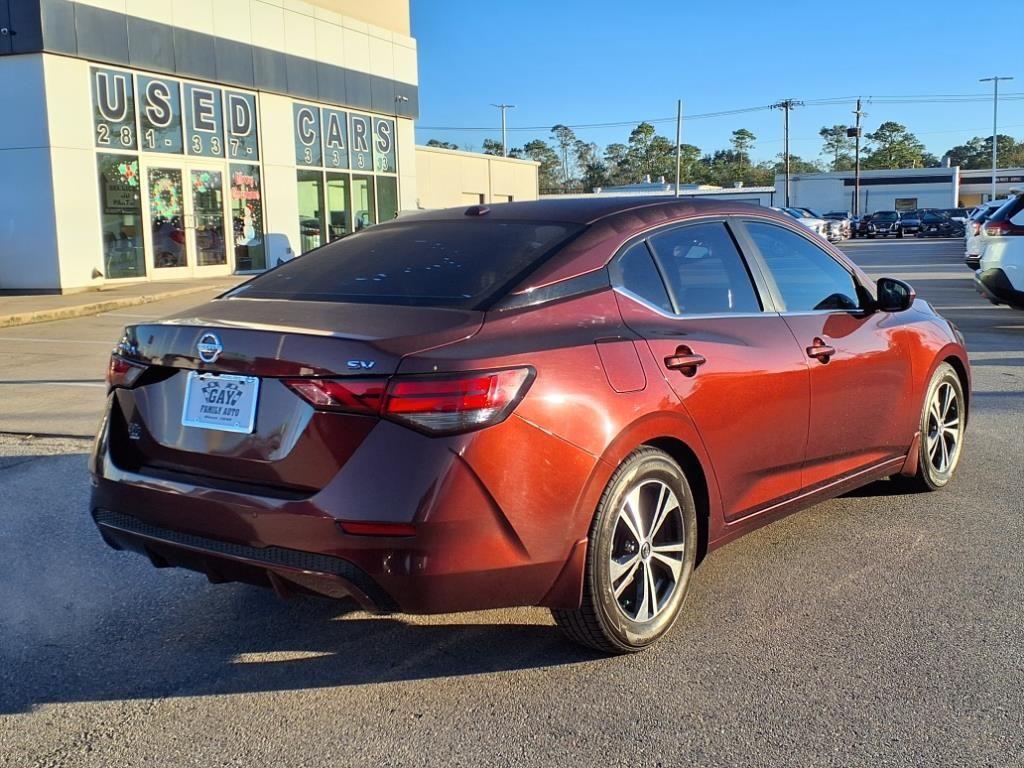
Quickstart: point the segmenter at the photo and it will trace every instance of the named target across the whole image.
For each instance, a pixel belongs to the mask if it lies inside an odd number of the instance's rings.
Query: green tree
[[[806,173],[819,173],[823,169],[815,162],[806,160],[796,155],[790,154],[790,170],[791,174]],[[784,153],[778,153],[776,162],[773,167],[774,175],[785,174],[785,158]]]
[[[622,143],[611,143],[604,150],[604,161],[607,171],[608,183],[617,186],[633,182],[632,173],[629,164],[629,147]]]
[[[557,124],[551,128],[552,137],[558,149],[561,160],[561,180],[563,191],[568,191],[570,187],[575,174],[574,156],[572,151],[579,141],[570,127],[561,124]]]
[[[837,124],[830,127],[824,126],[820,129],[819,134],[823,141],[823,147],[822,154],[831,157],[831,170],[835,171],[850,169],[854,164],[854,158],[852,154],[855,148],[855,139],[847,135],[849,127],[845,125]]]
[[[958,166],[964,169],[982,169],[991,167],[991,158],[992,144],[991,137],[974,137],[964,144],[953,147],[946,154],[950,164]],[[997,141],[998,159],[1000,167],[1017,167],[1024,164],[1024,141],[1018,142],[1011,136],[1000,134]]]
[[[740,128],[732,132],[730,143],[737,156],[738,164],[742,166],[750,166],[750,152],[753,148],[757,137],[750,131],[744,128]]]
[[[596,188],[606,185],[608,181],[607,165],[600,158],[598,144],[577,140],[574,149],[575,160],[576,166],[581,175],[580,181],[585,192],[591,192]]]
[[[634,181],[639,181],[647,174],[653,179],[659,176],[674,176],[674,160],[675,148],[669,140],[657,134],[653,125],[643,121],[629,134],[627,160]]]
[[[457,150],[459,149],[458,145],[450,142],[437,140],[438,139],[431,139],[427,141],[426,146],[453,150]]]
[[[539,188],[541,193],[550,194],[559,191],[560,185],[560,173],[561,163],[558,153],[546,142],[540,139],[535,139],[525,144],[522,149],[523,155],[527,158],[539,163]]]
[[[926,167],[926,162],[924,146],[920,140],[903,125],[893,121],[883,122],[873,133],[867,134],[866,138],[873,145],[864,162],[865,168],[882,169],[901,169]]]
[[[487,138],[483,140],[483,153],[488,155],[499,156],[503,156],[503,146],[500,140]]]

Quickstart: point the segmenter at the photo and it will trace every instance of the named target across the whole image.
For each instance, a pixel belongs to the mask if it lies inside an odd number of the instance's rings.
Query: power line
[[[991,101],[991,96],[986,94],[932,94],[928,95],[878,96],[862,97],[864,103],[889,104],[966,103]],[[675,122],[676,116],[610,122],[566,124],[572,130],[581,130],[626,127],[634,127],[640,123],[658,124]],[[709,119],[768,110],[774,105],[759,105],[755,106],[688,115],[687,120]],[[843,97],[809,99],[802,102],[807,106],[839,106],[856,103],[857,97]],[[436,126],[418,125],[417,130],[446,131],[478,131],[493,132],[493,126]],[[530,132],[550,131],[551,125],[508,127],[508,131]],[[1001,101],[1017,101],[1024,100],[1024,92],[1000,94]]]

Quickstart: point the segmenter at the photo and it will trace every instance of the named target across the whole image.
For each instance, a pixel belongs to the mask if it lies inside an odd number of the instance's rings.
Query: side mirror
[[[877,299],[876,308],[881,311],[892,312],[900,312],[909,309],[913,304],[916,298],[916,293],[912,286],[904,281],[893,278],[884,277],[877,280]]]

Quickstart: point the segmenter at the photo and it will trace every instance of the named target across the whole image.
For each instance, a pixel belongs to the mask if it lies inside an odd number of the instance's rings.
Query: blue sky
[[[1015,44],[997,45],[991,29],[972,36],[964,3],[947,0],[888,2],[865,0],[858,2],[648,0],[644,2],[507,0],[501,3],[464,0],[411,0],[413,34],[418,40],[421,114],[417,127],[418,143],[435,137],[479,149],[485,137],[500,138],[499,113],[490,104],[504,101],[518,106],[509,112],[510,128],[630,121],[671,117],[671,122],[655,124],[659,132],[673,140],[676,98],[684,99],[684,113],[694,115],[769,104],[782,99],[878,98],[944,94],[974,94],[990,98],[975,102],[915,103],[866,102],[865,132],[890,119],[906,124],[937,155],[975,135],[990,135],[992,118],[991,85],[976,81],[992,74],[1016,76],[1016,80],[1000,85],[1001,93],[1020,94],[1000,102],[1000,131],[1024,139],[1024,54]],[[726,147],[731,130],[745,126],[758,136],[754,157],[767,160],[782,151],[782,115],[776,110],[685,121],[682,140],[708,151]],[[819,158],[821,126],[853,122],[852,103],[807,106],[791,113],[791,152],[809,159]],[[577,129],[579,137],[602,145],[627,139],[629,127]],[[548,132],[512,130],[509,144],[518,145]],[[436,130],[432,127],[490,127],[493,131]]]

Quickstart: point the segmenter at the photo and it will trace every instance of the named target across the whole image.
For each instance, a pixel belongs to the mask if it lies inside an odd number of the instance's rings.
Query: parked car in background
[[[830,229],[839,235],[834,240],[831,236],[829,240],[836,241],[852,237],[852,222],[850,213],[847,211],[831,211],[824,214],[822,218],[827,222]]]
[[[827,225],[824,219],[813,215],[808,210],[799,208],[789,207],[783,207],[781,208],[774,208],[797,220],[801,224],[817,234],[823,238],[827,239]]]
[[[867,228],[870,218],[870,214],[861,214],[853,217],[851,221],[851,238],[864,238],[867,234]]]
[[[970,366],[962,335],[902,280],[872,279],[836,249],[784,216],[759,206],[720,201],[595,198],[538,201],[421,212],[341,238],[172,318],[129,325],[110,358],[105,412],[92,453],[91,515],[107,545],[145,555],[155,567],[182,566],[205,574],[214,583],[241,581],[272,588],[282,597],[306,593],[350,599],[372,612],[440,613],[529,605],[548,607],[567,636],[607,653],[639,652],[672,629],[702,555],[791,512],[892,475],[922,492],[944,488],[956,473],[968,420]],[[137,580],[138,569],[126,567],[122,582]],[[194,586],[180,579],[165,589]]]
[[[980,260],[984,242],[983,226],[990,216],[1000,209],[1009,200],[1006,198],[985,202],[977,208],[968,220],[965,231],[966,242],[965,247],[965,263],[970,270],[977,270],[980,265]]]
[[[904,235],[915,235],[921,230],[921,218],[924,212],[921,210],[913,210],[911,211],[905,211],[900,213],[901,225],[901,229]]]
[[[943,211],[929,210],[921,214],[920,226],[917,233],[917,237],[963,237],[963,226],[949,217]]]
[[[867,229],[867,238],[883,237],[883,238],[892,236],[898,238],[903,238],[903,232],[900,212],[893,210],[879,211],[872,214]]]
[[[1020,194],[1006,203],[990,216],[983,226],[982,250],[975,282],[985,295],[994,303],[1004,304],[1019,309],[1024,309],[1024,194]]]
[[[953,221],[965,226],[972,210],[967,208],[960,207],[956,208],[944,209],[940,211],[945,214]]]

